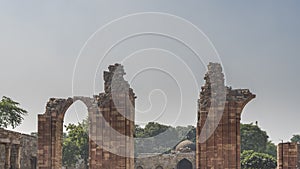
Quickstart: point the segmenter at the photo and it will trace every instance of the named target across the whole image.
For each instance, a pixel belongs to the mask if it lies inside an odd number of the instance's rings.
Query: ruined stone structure
[[[3,169],[36,169],[36,164],[37,144],[37,139],[36,137],[7,130],[0,128],[0,168]]]
[[[196,136],[197,142],[195,146],[190,141],[184,141],[176,146],[175,150],[169,154],[147,154],[140,155],[134,161],[134,142],[133,138],[134,130],[135,94],[123,77],[125,73],[123,67],[118,64],[109,66],[109,71],[104,71],[104,92],[91,98],[87,97],[77,97],[65,99],[61,99],[51,98],[47,104],[45,113],[38,116],[38,169],[56,169],[61,168],[62,158],[62,147],[63,121],[65,113],[70,106],[76,101],[82,101],[86,106],[88,110],[89,132],[89,168],[94,169],[184,169],[240,169],[240,123],[241,113],[246,104],[256,97],[247,89],[238,89],[234,90],[224,85],[224,78],[221,65],[217,63],[210,63],[208,66],[208,71],[205,76],[205,84],[202,88],[198,102],[198,118]]]
[[[234,90],[224,85],[224,77],[221,65],[217,63],[210,63],[208,66],[208,71],[205,76],[205,84],[202,88],[198,102],[198,119],[196,137],[197,135],[196,168],[199,169],[240,169],[240,125],[241,113],[246,104],[255,97],[248,89],[238,89]]]
[[[168,154],[152,155],[154,154],[145,154],[144,156],[140,156],[136,159],[136,163],[135,164],[136,168],[134,169],[195,169],[195,152],[192,152],[188,153]]]
[[[195,152],[196,148],[194,143],[188,140],[185,140],[181,142],[168,154],[150,154],[152,153],[146,154],[139,154],[135,161],[136,169],[194,169],[196,168],[195,161]]]
[[[298,143],[291,143],[287,142],[289,143],[280,143],[277,147],[277,168],[280,169],[299,169],[300,167],[300,144]]]
[[[65,99],[61,99],[51,98],[46,105],[46,111],[44,114],[38,115],[38,169],[60,169],[62,166],[62,146],[63,122],[65,113],[72,104],[78,100],[82,101],[86,106],[88,110],[89,130],[89,169],[134,169],[134,143],[133,139],[134,129],[134,118],[135,96],[127,81],[124,80],[123,76],[125,73],[122,65],[118,64],[108,66],[109,71],[104,71],[104,88],[105,92],[96,95],[92,98],[86,97],[77,97]]]

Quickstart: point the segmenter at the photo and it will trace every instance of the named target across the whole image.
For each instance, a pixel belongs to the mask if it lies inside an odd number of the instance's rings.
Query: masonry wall
[[[17,168],[26,169],[36,169],[37,146],[37,139],[36,137],[20,133],[7,130],[0,128],[0,168],[3,169],[9,168],[10,169],[19,169]],[[8,153],[9,153],[9,166],[5,165],[7,158]],[[10,148],[10,153],[8,152],[7,151],[8,145]]]
[[[46,105],[46,112],[43,114],[38,116],[38,161],[39,169],[57,169],[62,168],[62,146],[63,122],[65,113],[72,104],[76,101],[82,101],[86,106],[88,110],[89,132],[89,169],[97,169],[101,168],[106,169],[134,169],[134,146],[133,135],[134,131],[135,95],[128,83],[123,77],[125,73],[122,65],[118,64],[108,66],[109,70],[104,72],[104,92],[101,93],[92,97],[77,97],[65,99],[51,98]]]
[[[287,142],[289,143],[280,143],[277,147],[277,168],[280,169],[299,169],[300,167],[300,144],[296,143],[291,143]]]
[[[217,63],[210,63],[208,66],[208,71],[205,76],[205,84],[202,88],[198,102],[198,117],[196,137],[197,141],[196,152],[196,169],[209,169],[213,168],[218,169],[241,169],[240,162],[240,128],[241,112],[246,104],[255,97],[248,89],[238,89],[234,90],[229,87],[226,87],[224,83],[224,77],[221,65]]]
[[[91,148],[97,143],[99,147],[103,146],[105,148],[97,148],[91,150],[90,157],[92,159],[90,168],[93,169],[103,168],[116,169],[134,169],[134,142],[133,138],[134,130],[134,118],[135,96],[127,81],[125,81],[123,77],[125,73],[122,65],[116,64],[109,66],[109,71],[104,71],[104,92],[99,94],[96,98],[98,103],[99,113],[97,114],[93,114],[94,118],[91,118],[91,124],[97,128],[91,131],[91,135],[95,136]],[[100,158],[102,162],[98,162]]]

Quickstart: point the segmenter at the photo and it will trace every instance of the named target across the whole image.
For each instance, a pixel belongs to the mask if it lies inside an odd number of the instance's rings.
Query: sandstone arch
[[[74,102],[79,101],[83,102],[86,106],[88,110],[89,132],[89,169],[108,168],[115,168],[130,169],[134,168],[134,144],[133,139],[134,127],[134,121],[129,119],[134,119],[134,115],[135,95],[127,82],[123,77],[125,73],[122,65],[118,64],[109,66],[109,71],[104,71],[105,88],[105,92],[99,94],[92,97],[77,97],[64,99],[52,98],[47,102],[45,114],[38,115],[38,169],[57,169],[62,167],[62,142],[63,122],[65,114],[68,109]],[[112,131],[116,132],[125,137],[119,137],[111,133]],[[109,149],[104,147],[112,148],[116,151],[114,153]]]

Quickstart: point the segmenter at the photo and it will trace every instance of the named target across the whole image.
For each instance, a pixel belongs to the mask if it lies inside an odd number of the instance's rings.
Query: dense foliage
[[[75,165],[82,165],[84,166],[79,168],[88,168],[89,147],[88,140],[89,140],[88,133],[88,126],[86,120],[85,120],[81,123],[76,124],[78,125],[72,124],[68,124],[70,125],[66,126],[67,133],[64,133],[63,144],[63,151],[62,149],[63,156],[63,166],[71,167],[75,167]]]
[[[293,135],[292,139],[291,137],[291,142],[300,142],[300,135]]]
[[[254,125],[251,123],[249,124],[241,124],[241,129],[240,127],[241,133],[241,152],[243,152],[245,150],[252,150],[256,152],[265,153],[270,155],[276,158],[277,152],[276,146],[272,142],[268,140],[269,137],[266,132],[261,129],[258,125]]]
[[[268,141],[266,148],[265,153],[270,155],[274,157],[275,158],[277,158],[277,146],[273,143],[270,141]]]
[[[19,107],[20,104],[19,103],[14,101],[8,97],[3,96],[0,102],[0,127],[4,127],[6,128],[10,126],[13,128],[14,128],[19,125],[20,125],[24,118],[22,117],[27,114],[27,111]]]
[[[242,141],[241,147],[241,151],[248,150],[253,150],[257,152],[265,152],[267,147],[268,140],[268,136],[266,132],[261,130],[259,127],[259,126],[251,124],[241,124],[241,129],[240,127],[241,133],[241,143]]]
[[[191,126],[184,127],[180,126],[179,126],[175,128],[174,127],[161,124],[154,122],[149,122],[144,128],[140,127],[141,126],[136,125],[135,134],[136,139],[135,140],[135,153],[166,153],[173,149],[177,144],[183,140],[188,139],[195,142],[195,135],[196,131],[195,127]]]
[[[244,169],[275,169],[277,165],[276,159],[270,155],[263,153],[259,153],[252,150],[245,150],[241,155],[241,168]]]

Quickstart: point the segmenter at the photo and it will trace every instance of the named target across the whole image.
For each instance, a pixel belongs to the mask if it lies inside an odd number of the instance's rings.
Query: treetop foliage
[[[248,150],[253,150],[257,152],[265,152],[267,147],[268,139],[269,138],[266,132],[262,130],[261,129],[258,125],[254,125],[251,123],[249,124],[241,124],[240,131],[241,129],[241,151]]]
[[[298,134],[294,135],[293,135],[291,139],[291,142],[299,142],[300,144],[300,135]]]
[[[63,152],[62,150],[63,156],[62,155],[63,160],[63,164],[64,166],[73,167],[77,164],[80,164],[84,166],[83,168],[87,168],[88,163],[89,151],[89,146],[88,139],[89,141],[88,128],[88,124],[87,120],[83,120],[82,122],[77,124],[78,125],[72,124],[68,124],[70,125],[65,126],[68,133],[64,133],[63,144]]]
[[[2,127],[6,128],[10,125],[13,129],[14,128],[19,125],[20,125],[24,118],[22,117],[28,113],[27,111],[19,107],[20,105],[18,102],[14,101],[10,98],[5,96],[3,96],[0,102],[0,127]]]
[[[275,158],[270,155],[263,153],[256,152],[252,150],[246,150],[242,152],[241,157],[241,168],[244,169],[275,169],[277,165],[277,162]]]

